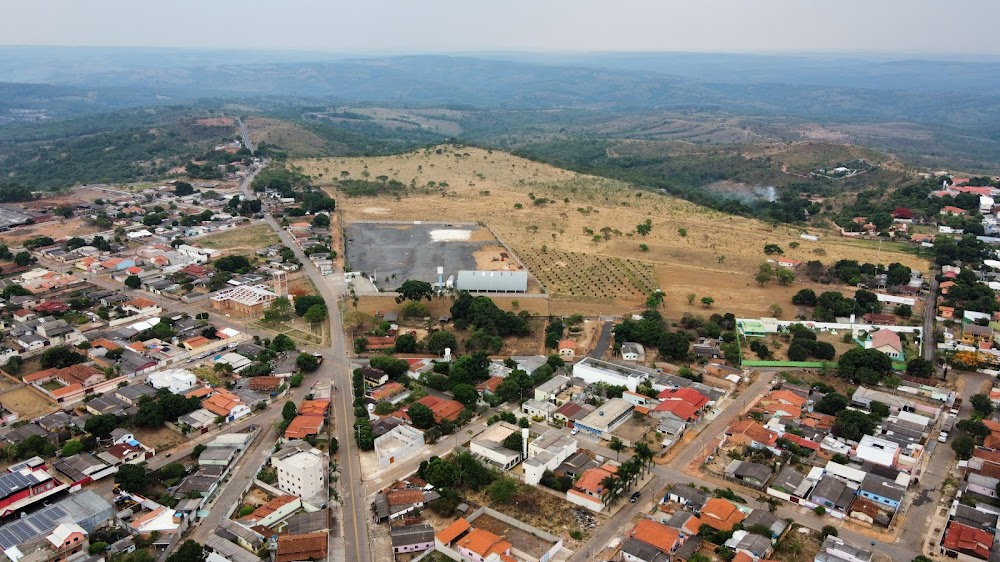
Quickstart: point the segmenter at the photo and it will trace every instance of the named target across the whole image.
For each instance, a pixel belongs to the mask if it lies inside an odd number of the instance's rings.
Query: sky
[[[1000,2],[989,0],[507,0],[488,2],[477,0],[213,0],[32,0],[5,2],[0,25],[0,45],[129,46],[314,51],[357,54],[395,54],[499,51],[560,52],[626,51],[747,52],[825,52],[999,55],[1000,42],[995,39],[993,25],[1000,17]]]

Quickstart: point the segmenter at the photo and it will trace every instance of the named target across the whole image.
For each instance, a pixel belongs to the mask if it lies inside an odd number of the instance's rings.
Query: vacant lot
[[[135,430],[135,437],[142,443],[156,450],[159,454],[171,448],[187,441],[189,438],[182,435],[166,427],[156,428],[157,429],[141,428]]]
[[[239,227],[200,237],[195,239],[198,245],[237,254],[251,251],[280,243],[280,239],[270,226],[266,224],[255,224],[255,225]]]
[[[810,228],[822,238],[818,241],[800,240],[798,228],[768,225],[760,221],[729,215],[673,198],[638,190],[622,182],[587,176],[518,158],[510,154],[467,147],[442,147],[397,156],[300,160],[293,162],[333,192],[347,221],[380,220],[482,222],[489,225],[543,283],[553,282],[554,302],[564,302],[571,311],[611,314],[635,310],[646,300],[637,287],[656,284],[668,294],[664,314],[675,317],[687,310],[686,293],[714,297],[717,310],[756,316],[766,315],[772,303],[787,309],[790,297],[801,286],[759,288],[751,278],[765,258],[763,246],[771,242],[784,248],[785,255],[803,262],[815,259],[829,265],[840,259],[887,263],[897,261],[924,272],[929,263],[894,244],[882,244],[881,252],[875,243],[845,239]],[[344,172],[351,178],[387,176],[408,186],[401,194],[375,197],[346,197],[330,177]],[[585,281],[587,268],[616,260],[623,264],[601,284]],[[541,257],[585,255],[577,265],[546,265]],[[645,236],[638,233],[638,226],[649,219],[652,230]],[[651,268],[657,276],[645,282],[639,273]]]
[[[21,419],[30,419],[56,410],[57,406],[55,402],[42,395],[40,392],[28,387],[22,387],[0,395],[0,404],[9,409],[18,413]]]

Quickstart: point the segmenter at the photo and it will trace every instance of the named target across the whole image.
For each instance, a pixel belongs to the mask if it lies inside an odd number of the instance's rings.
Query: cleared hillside
[[[378,158],[333,158],[298,160],[291,163],[334,192],[346,221],[395,220],[435,220],[478,221],[488,225],[517,253],[557,300],[572,301],[589,311],[607,313],[635,309],[642,301],[625,295],[633,290],[614,290],[623,276],[632,285],[649,285],[645,275],[652,270],[655,282],[667,293],[666,313],[678,316],[685,311],[700,311],[700,297],[713,296],[716,309],[745,314],[765,314],[772,303],[791,311],[790,298],[803,284],[757,286],[752,277],[765,258],[763,246],[772,242],[785,248],[785,256],[802,261],[817,259],[828,265],[840,259],[887,263],[897,261],[923,271],[929,264],[900,246],[848,240],[823,232],[818,243],[799,239],[800,229],[782,226],[774,227],[753,219],[729,215],[674,198],[634,189],[622,182],[584,175],[499,152],[460,146],[444,146],[412,153]],[[336,178],[369,180],[374,187],[385,185],[384,195],[351,197]],[[644,237],[637,232],[637,226],[651,220],[652,230]],[[689,292],[699,295],[693,306],[686,301]],[[602,274],[608,268],[620,270],[621,275]]]

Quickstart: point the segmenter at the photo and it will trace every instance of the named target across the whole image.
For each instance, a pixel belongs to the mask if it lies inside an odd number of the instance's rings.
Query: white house
[[[624,342],[621,347],[621,356],[624,361],[641,362],[645,360],[645,354],[643,346],[641,344],[634,342]]]
[[[148,375],[148,381],[150,385],[157,389],[167,388],[171,393],[180,394],[194,387],[197,383],[197,377],[192,373],[184,369],[169,369],[152,373]]]

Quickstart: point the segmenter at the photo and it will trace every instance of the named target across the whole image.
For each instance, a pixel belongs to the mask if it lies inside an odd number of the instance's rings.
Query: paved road
[[[372,559],[370,538],[367,526],[368,514],[359,456],[360,452],[353,437],[354,412],[351,391],[351,368],[346,360],[347,350],[337,295],[330,280],[322,276],[296,244],[290,234],[282,228],[271,215],[267,213],[265,220],[281,238],[283,244],[293,250],[302,264],[302,270],[306,273],[328,305],[331,342],[324,365],[324,373],[340,391],[334,393],[332,406],[337,439],[339,444],[341,477],[343,486],[342,509],[345,550],[345,559],[354,562],[368,562]],[[248,177],[240,186],[245,195],[253,197],[250,187],[252,177]]]
[[[925,301],[923,323],[923,358],[933,362],[935,354],[934,322],[936,311],[936,299],[938,284],[936,277],[938,270],[936,265],[930,277],[930,284],[928,293]]]
[[[601,327],[601,331],[594,349],[588,356],[592,358],[602,359],[610,344],[611,338],[613,334],[613,322],[609,321],[605,321]]]
[[[250,151],[252,155],[255,153],[255,146],[253,145],[251,137],[247,128],[243,121],[238,117],[236,118],[240,131],[240,132],[244,146]]]

